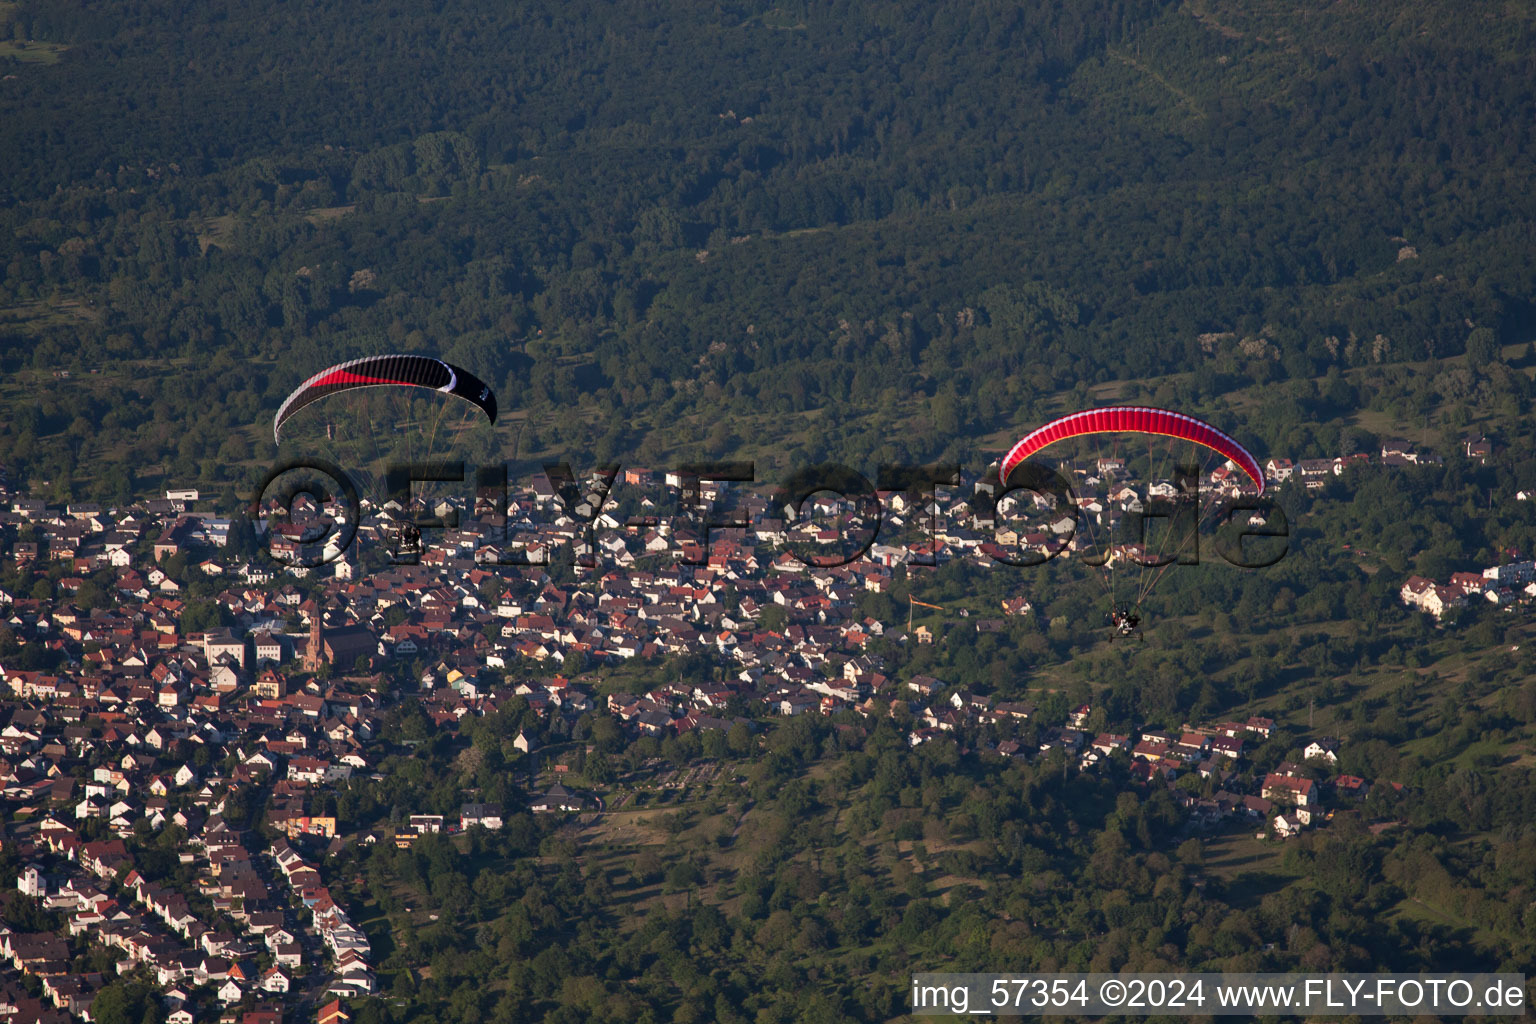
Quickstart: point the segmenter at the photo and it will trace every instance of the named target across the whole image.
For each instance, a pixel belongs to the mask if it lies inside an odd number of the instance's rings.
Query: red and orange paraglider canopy
[[[1262,470],[1254,456],[1230,436],[1207,423],[1181,413],[1145,406],[1113,406],[1079,412],[1053,420],[1028,434],[1011,448],[1000,466],[1000,478],[1006,480],[1013,468],[1026,459],[1056,442],[1086,435],[1130,432],[1164,436],[1191,442],[1213,451],[1229,460],[1251,480],[1262,494],[1265,484]]]

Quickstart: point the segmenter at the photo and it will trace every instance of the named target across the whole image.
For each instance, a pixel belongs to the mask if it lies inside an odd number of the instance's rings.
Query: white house
[[[1331,765],[1337,764],[1337,755],[1338,741],[1330,737],[1323,737],[1308,744],[1303,751],[1304,759],[1309,760],[1316,758],[1326,761]]]
[[[1304,828],[1304,824],[1296,813],[1292,811],[1277,815],[1273,822],[1276,833],[1282,837],[1290,837],[1298,834]]]
[[[466,804],[461,807],[461,827],[467,829],[471,827],[478,826],[491,830],[498,830],[504,826],[503,817],[500,808],[490,804]]]
[[[40,898],[46,894],[47,888],[46,881],[40,869],[35,865],[27,865],[19,874],[16,882],[18,891],[31,898]]]
[[[1400,588],[1400,598],[1406,604],[1440,618],[1451,608],[1464,606],[1467,602],[1466,594],[1461,588],[1438,585],[1422,576],[1413,576]]]
[[[1536,580],[1536,561],[1527,560],[1486,568],[1482,573],[1484,578],[1496,584],[1508,586],[1520,586]]]

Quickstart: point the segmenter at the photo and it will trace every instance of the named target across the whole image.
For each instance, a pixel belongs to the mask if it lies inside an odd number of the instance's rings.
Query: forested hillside
[[[55,62],[13,62],[1,91],[0,342],[11,405],[38,407],[1,427],[11,470],[107,496],[173,474],[238,480],[268,458],[259,425],[302,375],[342,356],[399,349],[440,352],[499,384],[504,406],[530,415],[518,455],[544,450],[613,456],[758,449],[846,458],[972,456],[974,439],[1037,421],[1043,396],[1087,382],[1190,373],[1182,399],[1198,405],[1234,387],[1461,353],[1474,328],[1524,341],[1532,312],[1531,23],[1516,7],[1463,18],[1449,5],[1410,4],[1387,16],[1369,4],[1095,3],[1069,5],[717,5],[677,11],[627,5],[411,4],[268,6],[214,4],[23,4],[6,12],[12,37],[49,42]],[[1262,421],[1256,441],[1277,444],[1294,425]],[[126,454],[123,472],[104,478],[98,456]],[[806,430],[805,411],[822,410],[834,429]]]

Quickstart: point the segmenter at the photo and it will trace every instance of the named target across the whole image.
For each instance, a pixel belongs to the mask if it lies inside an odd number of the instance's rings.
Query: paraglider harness
[[[1113,628],[1111,639],[1127,639],[1133,637],[1145,640],[1140,629],[1140,615],[1136,610],[1117,605],[1110,613],[1109,617]]]

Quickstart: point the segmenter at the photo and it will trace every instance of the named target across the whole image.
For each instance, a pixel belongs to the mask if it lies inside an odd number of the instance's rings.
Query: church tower
[[[324,654],[322,640],[322,633],[321,614],[317,608],[311,618],[310,631],[303,666],[306,672],[316,672],[324,661]]]

